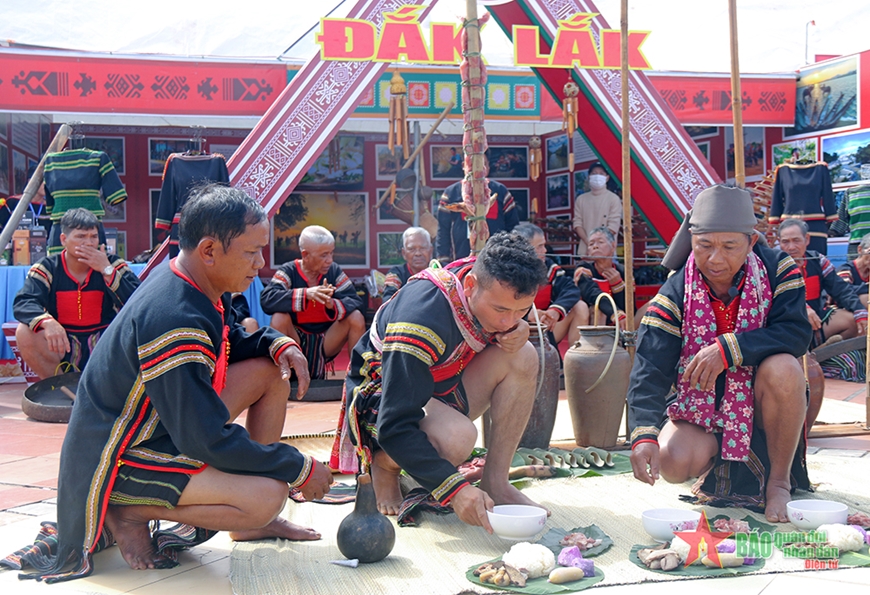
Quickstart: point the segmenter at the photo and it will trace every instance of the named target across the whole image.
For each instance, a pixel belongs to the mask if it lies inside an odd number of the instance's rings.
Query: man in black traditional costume
[[[61,455],[58,494],[58,544],[52,556],[38,551],[20,557],[21,566],[38,572],[21,576],[54,582],[86,576],[93,571],[92,554],[116,542],[125,560],[134,569],[166,568],[175,565],[170,549],[200,544],[219,530],[231,531],[232,539],[245,540],[275,537],[304,540],[320,538],[316,532],[292,524],[278,515],[288,500],[288,489],[298,489],[308,500],[322,497],[332,480],[330,469],[279,440],[284,422],[291,367],[299,377],[299,395],[308,387],[307,363],[295,342],[266,326],[250,335],[237,323],[230,304],[230,292],[244,291],[265,264],[261,253],[269,241],[269,226],[264,209],[240,190],[216,185],[205,187],[183,207],[179,224],[180,256],[154,271],[107,329],[81,379]],[[182,524],[150,535],[149,522],[160,519]],[[245,427],[231,422],[247,410]]]
[[[342,411],[331,466],[353,471],[358,455],[370,467],[379,509],[385,514],[398,514],[402,499],[398,475],[403,469],[444,506],[449,502],[462,521],[492,531],[486,513],[495,504],[535,504],[508,482],[508,469],[534,404],[538,354],[528,341],[529,327],[523,319],[531,307],[540,286],[547,282],[545,267],[526,240],[517,234],[500,233],[492,237],[477,257],[455,262],[446,268],[429,268],[416,275],[390,300],[379,309],[371,327],[355,347],[346,379]],[[480,488],[472,486],[456,469],[470,455],[478,434],[472,421],[489,409],[491,418],[488,453]]]
[[[788,254],[762,246],[754,230],[755,220],[750,194],[742,189],[718,185],[701,191],[670,247],[663,264],[675,271],[653,299],[642,322],[628,394],[632,449],[631,461],[636,478],[652,485],[660,476],[672,484],[701,476],[697,489],[702,502],[762,509],[770,522],[787,522],[787,504],[793,487],[808,488],[802,437],[807,407],[807,389],[799,359],[807,350],[811,334],[805,306],[804,281],[798,266]]]
[[[384,302],[388,299],[406,284],[411,277],[426,268],[431,261],[433,249],[430,233],[422,227],[409,227],[402,234],[403,247],[401,253],[406,263],[394,266],[389,270],[386,276],[383,296]]]

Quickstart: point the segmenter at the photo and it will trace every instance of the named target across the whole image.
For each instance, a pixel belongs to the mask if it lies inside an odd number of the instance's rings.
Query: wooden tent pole
[[[33,197],[36,193],[43,181],[44,166],[47,154],[59,151],[66,143],[72,131],[70,125],[62,124],[40,161],[34,173],[29,180],[21,197],[5,226],[0,233],[0,253],[11,239],[13,233],[28,208]]]
[[[729,0],[729,18],[731,65],[731,76],[733,129],[735,178],[736,185],[741,188],[745,188],[745,171],[744,140],[742,124],[742,95],[740,77],[738,43],[736,0]]]
[[[633,271],[633,233],[631,219],[632,208],[631,197],[631,181],[630,177],[631,163],[629,96],[629,79],[630,73],[628,63],[628,0],[621,0],[621,82],[622,104],[622,191],[624,258],[625,273],[626,331],[634,332],[635,290]],[[633,347],[628,350],[633,359],[634,351]]]

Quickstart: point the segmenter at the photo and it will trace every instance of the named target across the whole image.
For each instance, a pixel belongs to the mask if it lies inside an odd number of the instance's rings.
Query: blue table
[[[3,316],[2,321],[7,322],[14,321],[13,310],[13,301],[18,291],[23,285],[29,266],[0,266],[0,303],[0,312]],[[270,317],[262,311],[259,297],[263,287],[263,283],[259,278],[255,278],[253,283],[244,294],[248,301],[252,317],[258,321],[260,325],[268,325]],[[0,335],[0,359],[13,359],[13,354],[5,338]],[[145,264],[129,264],[130,268],[137,274],[144,268]]]

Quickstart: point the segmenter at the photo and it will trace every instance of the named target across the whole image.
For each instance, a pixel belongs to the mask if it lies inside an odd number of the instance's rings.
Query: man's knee
[[[788,354],[775,354],[765,359],[758,367],[755,378],[757,391],[766,395],[770,394],[776,397],[804,399],[806,387],[803,369],[797,358]]]
[[[473,449],[476,443],[478,434],[476,426],[466,417],[463,421],[439,425],[436,432],[427,435],[432,444],[441,456],[454,463],[458,464],[465,460]]]
[[[588,325],[589,321],[589,308],[587,304],[581,299],[575,305],[572,310],[577,325],[582,326]]]
[[[251,520],[252,528],[258,528],[266,526],[276,518],[283,510],[288,498],[288,487],[286,483],[274,480],[264,478],[263,486],[258,486],[255,500],[251,504]]]
[[[351,331],[365,332],[365,319],[362,313],[358,310],[355,310],[347,316],[348,325]]]

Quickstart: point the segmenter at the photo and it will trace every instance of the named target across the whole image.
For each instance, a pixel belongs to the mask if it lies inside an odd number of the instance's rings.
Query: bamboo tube
[[[46,151],[42,156],[34,173],[29,180],[21,197],[0,235],[0,253],[6,247],[30,203],[43,181],[43,173],[47,154],[59,151],[66,143],[71,133],[70,125],[63,124],[60,128]]]
[[[732,108],[733,124],[735,179],[736,185],[741,188],[745,188],[745,168],[744,145],[742,122],[742,96],[739,66],[736,0],[729,0],[729,22],[730,36],[731,70]]]
[[[447,116],[454,107],[454,102],[451,101],[445,108],[436,120],[432,127],[402,166],[400,169],[404,169],[408,167],[413,160],[417,157],[422,149],[437,129],[440,124]],[[395,181],[393,181],[390,186],[386,189],[377,202],[373,209],[378,209],[390,194],[395,185]]]

